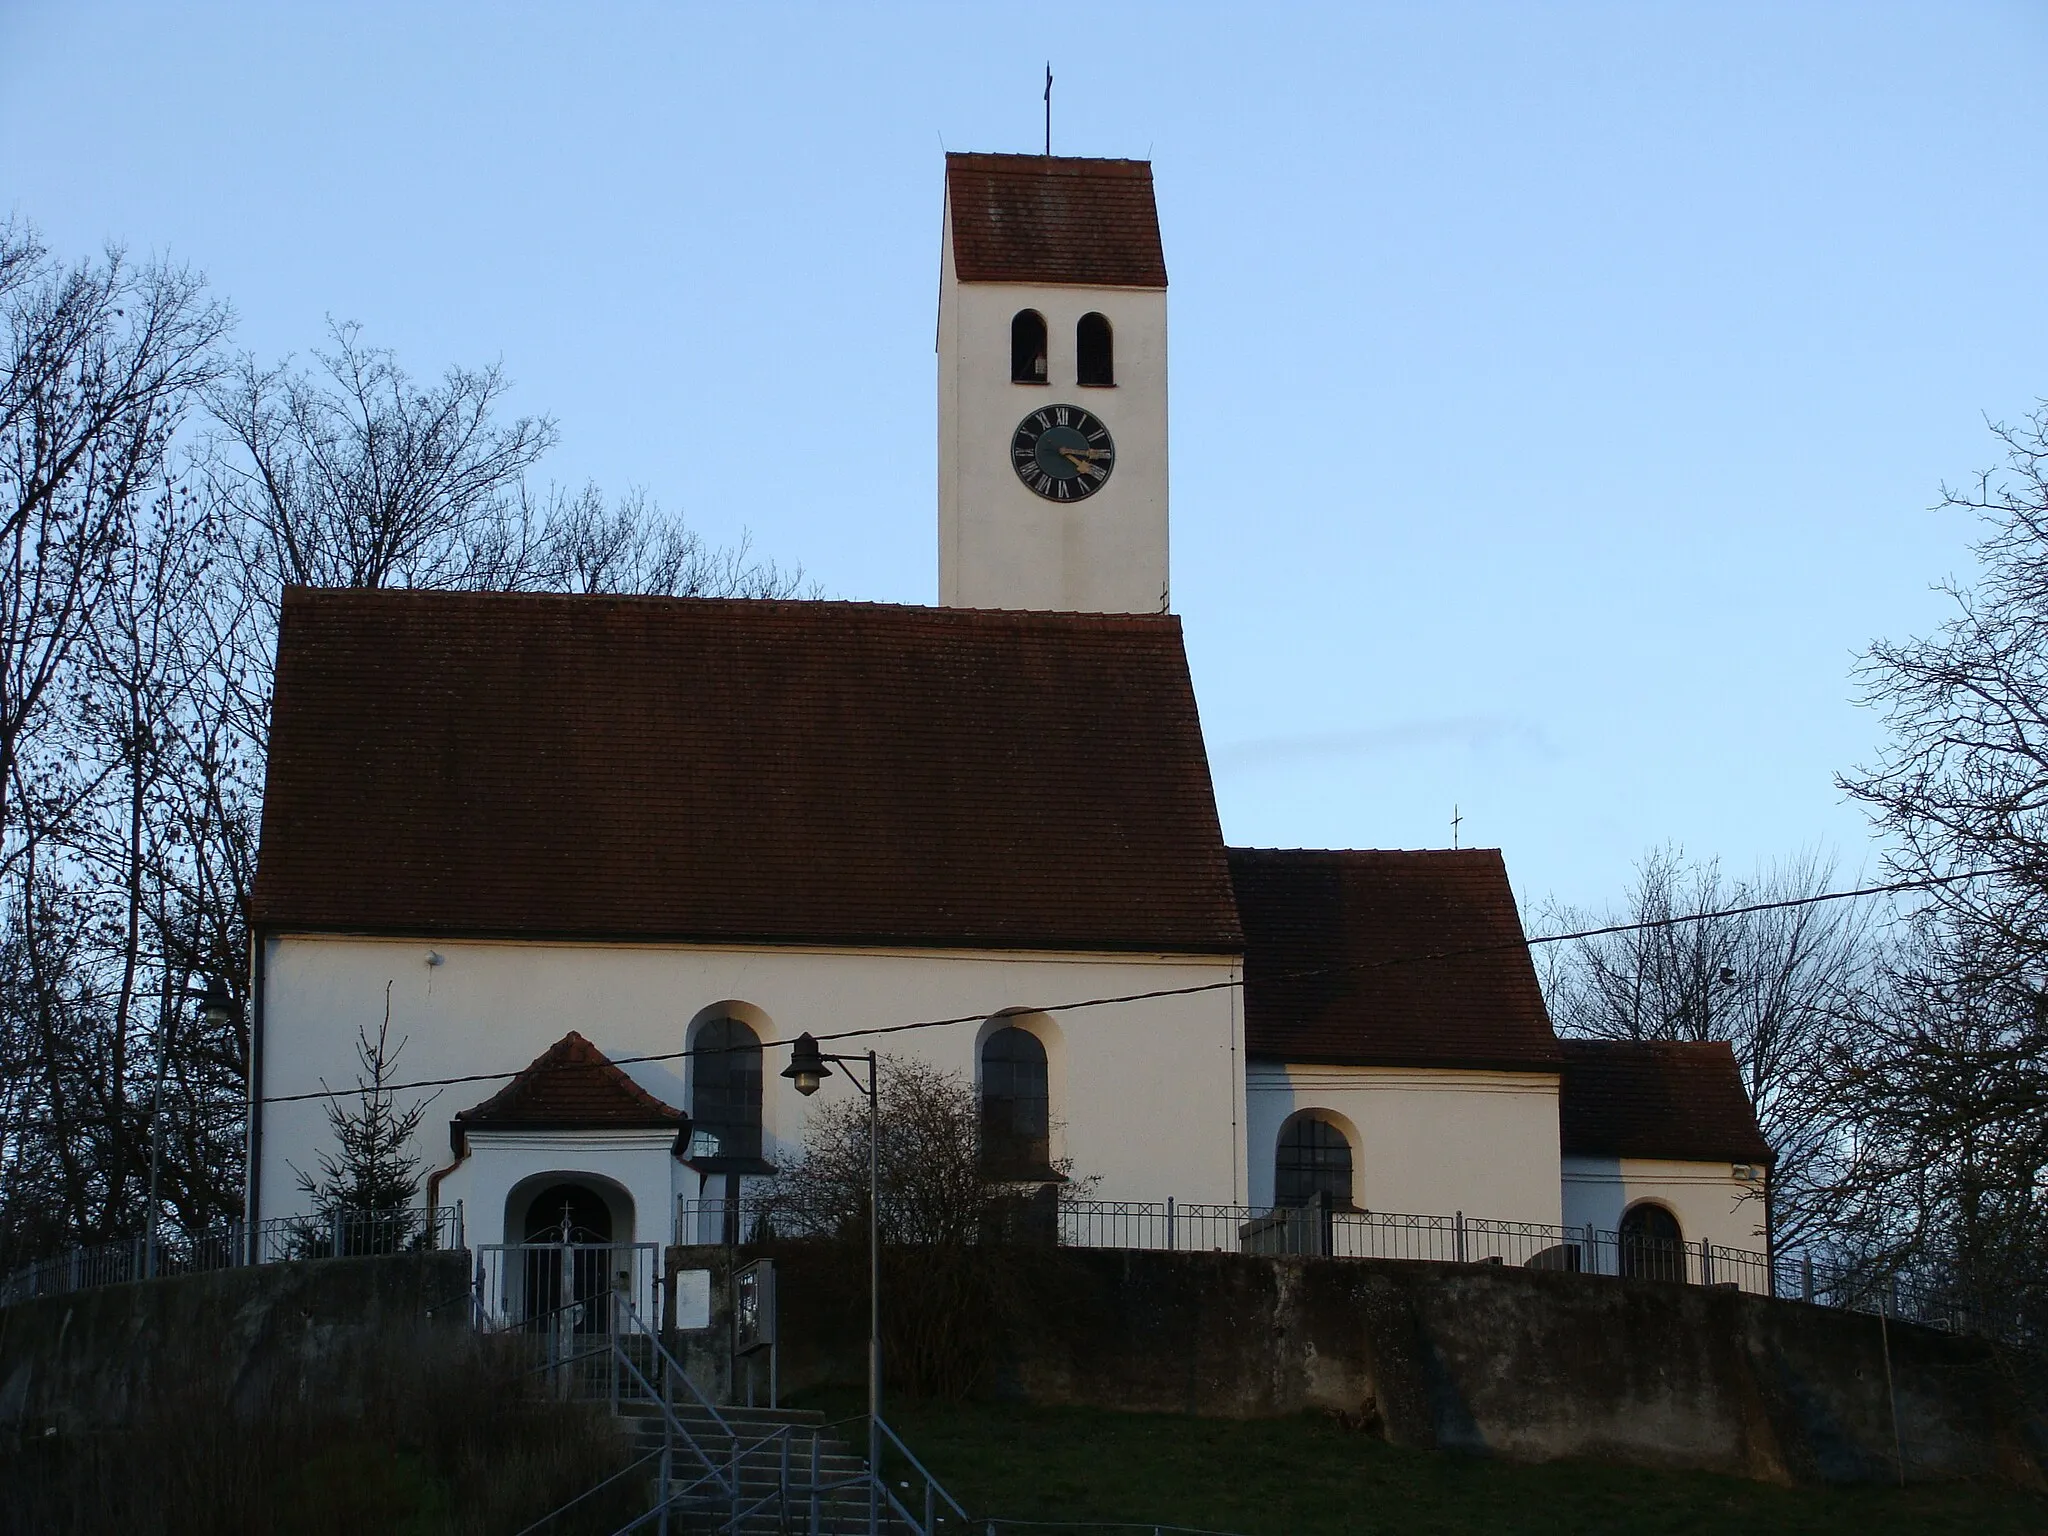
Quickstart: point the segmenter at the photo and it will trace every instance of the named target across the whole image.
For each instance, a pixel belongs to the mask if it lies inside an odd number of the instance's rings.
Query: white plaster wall
[[[1562,1159],[1564,1221],[1575,1228],[1589,1224],[1602,1232],[1617,1231],[1626,1209],[1645,1200],[1663,1205],[1678,1219],[1683,1240],[1691,1245],[1705,1239],[1718,1246],[1761,1253],[1766,1246],[1763,1180],[1745,1181],[1733,1176],[1734,1164],[1571,1155]]]
[[[268,1099],[355,1083],[354,1036],[359,1025],[376,1026],[390,980],[393,1038],[406,1040],[395,1070],[399,1081],[518,1071],[573,1027],[613,1058],[682,1051],[690,1023],[708,1004],[737,999],[759,1010],[782,1039],[961,1016],[964,1024],[829,1043],[827,1049],[913,1054],[974,1080],[979,1023],[1002,1011],[1236,979],[1233,958],[462,942],[271,936],[263,941],[260,1094]],[[1226,1202],[1242,1199],[1242,1066],[1235,987],[1198,994],[1057,1014],[1061,1059],[1052,1111],[1078,1175],[1100,1174],[1102,1199]],[[293,1169],[312,1169],[331,1138],[321,1099],[263,1105],[257,1196],[263,1218],[302,1211]],[[787,1053],[771,1049],[764,1064],[764,1151],[772,1160],[798,1147],[810,1107],[854,1091],[840,1075],[807,1102],[779,1075]],[[448,1163],[448,1120],[496,1091],[503,1079],[437,1089],[416,1147],[426,1169]],[[679,1109],[691,1104],[686,1060],[621,1065],[648,1091]]]
[[[531,1179],[596,1179],[617,1186],[629,1203],[624,1211],[611,1191],[604,1190],[613,1215],[614,1243],[670,1243],[677,1196],[697,1193],[698,1177],[672,1156],[673,1131],[473,1132],[468,1135],[469,1154],[440,1180],[437,1201],[444,1208],[463,1202],[465,1237],[470,1244],[520,1243],[526,1234],[508,1225],[507,1201],[514,1188]],[[453,1154],[445,1151],[440,1161],[444,1166]]]
[[[1422,1215],[1450,1215],[1459,1211],[1477,1219],[1558,1224],[1561,1218],[1557,1075],[1551,1074],[1321,1066],[1260,1062],[1252,1065],[1247,1079],[1247,1149],[1252,1205],[1268,1205],[1273,1200],[1275,1155],[1281,1127],[1293,1113],[1314,1108],[1332,1112],[1354,1138],[1354,1201],[1367,1210]]]
[[[1164,290],[958,283],[952,261],[950,208],[944,222],[938,335],[940,603],[947,606],[1064,611],[1154,613],[1169,606],[1166,295]],[[1024,487],[1011,467],[1010,444],[1017,425],[1030,411],[1055,402],[1079,405],[1106,423],[1116,446],[1116,464],[1108,484],[1081,504],[1050,503]],[[1090,310],[1104,313],[1114,329],[1115,386],[1078,386],[1075,323]],[[1017,384],[1010,381],[1010,325],[1016,312],[1037,309],[1048,325],[1048,384]]]

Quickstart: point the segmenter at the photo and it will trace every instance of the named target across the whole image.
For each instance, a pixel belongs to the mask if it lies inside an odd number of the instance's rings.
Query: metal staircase
[[[633,1457],[626,1473],[645,1487],[647,1508],[615,1533],[650,1532],[679,1536],[683,1533],[773,1533],[777,1536],[937,1536],[970,1531],[968,1515],[882,1421],[879,1437],[903,1475],[892,1490],[817,1412],[714,1405],[691,1380],[622,1290],[603,1300],[570,1305],[522,1322],[515,1332],[533,1342],[539,1372],[560,1397],[607,1402],[628,1437]],[[849,1422],[854,1434],[866,1441],[865,1416]],[[543,1536],[554,1516],[528,1529]]]

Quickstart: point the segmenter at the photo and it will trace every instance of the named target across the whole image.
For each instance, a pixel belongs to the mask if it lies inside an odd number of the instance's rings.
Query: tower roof
[[[1167,280],[1149,162],[1010,154],[947,154],[947,196],[955,272],[962,283],[1021,283],[1163,289]]]

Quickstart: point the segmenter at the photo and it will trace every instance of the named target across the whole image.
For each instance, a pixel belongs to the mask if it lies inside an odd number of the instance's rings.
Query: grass
[[[1474,1456],[1394,1448],[1321,1416],[1242,1422],[1148,1414],[976,1404],[923,1404],[890,1409],[890,1423],[977,1521],[1001,1521],[1094,1522],[1101,1532],[1159,1523],[1243,1536],[1357,1536],[1367,1533],[1631,1533],[1863,1536],[1886,1532],[1968,1533],[1972,1536],[2048,1532],[2048,1497],[2000,1485],[1934,1484],[1909,1487],[1785,1488],[1707,1474],[1664,1472],[1584,1462],[1519,1465]],[[835,1417],[858,1407],[835,1394],[812,1403]]]

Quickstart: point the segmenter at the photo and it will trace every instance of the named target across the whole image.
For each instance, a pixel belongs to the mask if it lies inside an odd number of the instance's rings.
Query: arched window
[[[994,1176],[1019,1179],[1050,1178],[1048,1062],[1044,1044],[1028,1031],[1011,1025],[993,1032],[983,1044],[981,1082],[981,1151],[986,1170]]]
[[[1048,382],[1047,351],[1047,327],[1043,316],[1037,311],[1028,309],[1017,312],[1012,321],[1012,382],[1043,385]]]
[[[1620,1229],[1621,1272],[1626,1276],[1683,1282],[1685,1276],[1685,1255],[1680,1225],[1674,1215],[1663,1206],[1645,1203],[1630,1208],[1623,1216]]]
[[[1350,1208],[1353,1198],[1353,1156],[1351,1147],[1341,1128],[1309,1112],[1292,1117],[1282,1128],[1276,1155],[1275,1205],[1285,1207],[1305,1206],[1316,1194],[1326,1195],[1332,1208]]]
[[[1082,316],[1077,325],[1077,382],[1082,385],[1109,386],[1114,384],[1113,335],[1110,321],[1101,313],[1091,312]]]
[[[762,1144],[762,1050],[757,1033],[744,1021],[728,1016],[709,1020],[698,1031],[694,1042],[692,1103],[693,1159],[701,1167],[708,1159],[760,1159]]]

